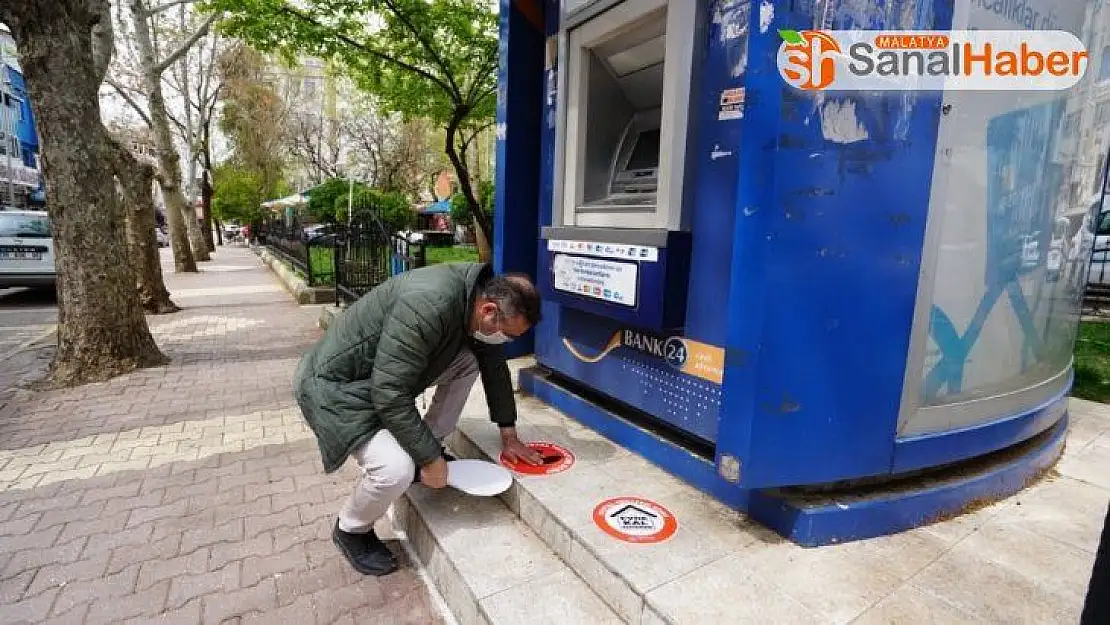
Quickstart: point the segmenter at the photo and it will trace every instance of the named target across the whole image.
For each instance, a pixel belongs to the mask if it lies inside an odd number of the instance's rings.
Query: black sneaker
[[[395,557],[385,544],[377,537],[373,529],[364,534],[358,534],[345,532],[340,529],[337,520],[332,535],[333,541],[354,568],[361,573],[368,575],[379,576],[387,575],[397,570],[399,565]]]
[[[442,448],[441,454],[445,461],[450,462],[458,459],[446,451],[446,448]],[[415,473],[413,483],[415,484],[421,482],[420,467],[417,467]]]

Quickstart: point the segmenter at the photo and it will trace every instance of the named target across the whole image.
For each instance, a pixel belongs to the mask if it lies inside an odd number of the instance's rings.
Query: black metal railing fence
[[[327,286],[335,288],[337,302],[344,304],[351,303],[394,275],[426,265],[425,246],[410,241],[400,234],[392,233],[380,221],[368,217],[363,213],[360,220],[347,224],[330,224],[305,227],[297,220],[272,219],[264,222],[258,228],[257,241],[304,276],[308,285],[315,287]]]

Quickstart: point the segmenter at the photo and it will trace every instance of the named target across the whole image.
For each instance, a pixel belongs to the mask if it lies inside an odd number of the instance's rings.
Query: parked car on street
[[[242,226],[235,223],[224,224],[224,237],[230,242],[238,241],[242,235]]]
[[[167,247],[169,244],[169,239],[167,233],[160,228],[156,228],[156,234],[157,242],[159,247]]]
[[[56,282],[54,243],[47,212],[14,210],[0,212],[0,288],[19,287],[32,287],[53,288]]]

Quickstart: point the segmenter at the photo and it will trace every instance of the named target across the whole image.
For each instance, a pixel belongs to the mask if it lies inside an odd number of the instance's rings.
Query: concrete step
[[[394,524],[405,532],[407,540],[460,625],[613,624],[623,623],[588,586],[497,498],[471,497],[449,488],[437,492],[416,484],[393,508]]]
[[[1030,547],[1030,540],[1012,537],[1012,523],[1038,509],[1059,509],[1059,491],[1072,493],[1073,486],[1045,481],[1008,500],[978,508],[957,518],[893,535],[812,549],[801,547],[777,535],[538,400],[524,395],[518,397],[519,431],[524,440],[549,442],[565,447],[575,455],[575,464],[564,472],[546,476],[517,476],[512,488],[501,497],[507,507],[624,622],[647,625],[690,625],[706,623],[802,624],[914,622],[1000,622],[1036,618],[1028,607],[1016,606],[1012,587],[1033,596],[1046,569],[1056,575],[1065,568],[1053,542],[1045,540],[1031,564],[1008,570],[996,563]],[[674,514],[679,528],[669,540],[653,544],[633,544],[615,539],[596,524],[592,515],[597,504],[615,497],[637,497],[656,502]],[[490,423],[481,385],[476,385],[449,445],[460,456],[495,459],[501,450],[497,428]],[[1083,595],[1062,592],[1044,600],[1057,615],[1039,620],[1059,622],[1076,619]],[[1090,551],[1078,559],[1067,592],[1084,585],[1099,527],[1090,527]],[[986,550],[971,537],[988,535],[1018,542]],[[549,598],[536,594],[529,608],[541,611]],[[963,579],[969,574],[986,576],[972,587]],[[514,371],[532,364],[527,358],[510,363]],[[1099,496],[1089,510],[1105,510],[1105,498]],[[474,555],[479,567],[494,560]],[[437,537],[450,530],[433,530]],[[993,580],[1007,577],[1005,585]]]
[[[641,458],[534,398],[520,397],[518,430],[523,440],[551,442],[569,449],[575,456],[575,464],[566,472],[545,476],[516,476],[513,487],[501,497],[505,504],[626,623],[641,624],[712,622],[736,611],[711,615],[703,610],[716,601],[704,593],[726,592],[729,577],[714,573],[708,565],[759,541],[781,543],[781,539]],[[655,544],[632,544],[614,539],[595,524],[592,513],[596,505],[613,497],[640,497],[663,505],[678,518],[680,530],[667,541]],[[450,448],[462,457],[496,460],[500,452],[499,432],[490,422],[480,386],[476,386],[455,434],[449,439]],[[527,358],[512,362],[513,373],[530,364]],[[809,613],[797,604],[798,613],[788,612],[790,618]]]

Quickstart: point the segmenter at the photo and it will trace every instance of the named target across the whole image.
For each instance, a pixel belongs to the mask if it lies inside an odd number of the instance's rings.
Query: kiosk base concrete
[[[1104,467],[1110,462],[1110,408],[1073,399],[1067,450],[1056,471],[1009,499],[982,505],[948,520],[894,535],[813,549],[800,547],[645,460],[534,398],[519,399],[521,437],[555,443],[575,453],[576,463],[567,471],[550,476],[520,476],[499,501],[412,488],[397,517],[460,622],[602,623],[606,622],[645,623],[1073,623],[1078,620],[1110,491]],[[637,545],[618,541],[595,525],[591,513],[598,503],[617,496],[637,496],[660,503],[676,516],[679,530],[665,543]],[[461,456],[495,458],[499,451],[498,433],[489,421],[481,386],[474,389],[450,448]],[[532,364],[525,359],[512,363],[517,371]]]
[[[882,536],[918,527],[1012,495],[1028,485],[1055,464],[1063,450],[1067,417],[1029,441],[984,457],[941,470],[871,486],[823,492],[788,489],[745,491],[731,487],[718,477],[714,464],[649,430],[591,402],[560,383],[539,367],[521,370],[519,379],[525,391],[560,409],[627,448],[636,449],[638,453],[730,506],[746,512],[750,518],[802,546],[814,547]]]

